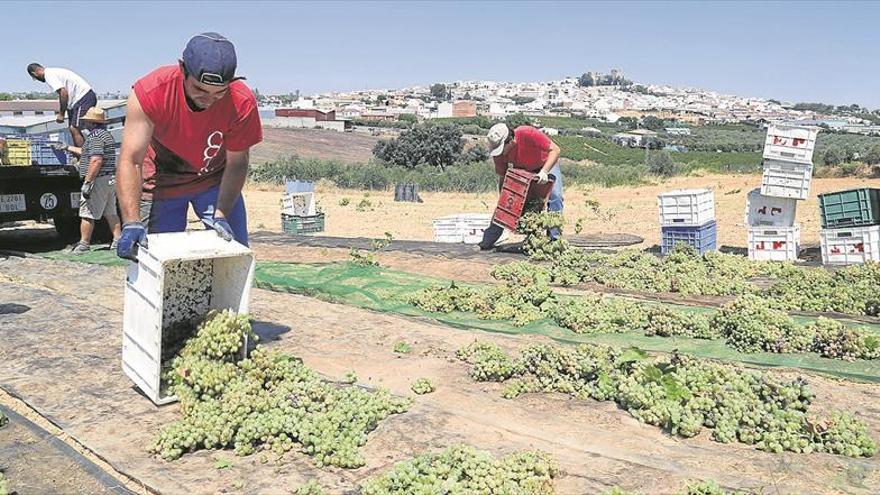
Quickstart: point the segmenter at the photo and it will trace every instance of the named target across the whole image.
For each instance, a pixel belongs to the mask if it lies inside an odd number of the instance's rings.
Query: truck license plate
[[[9,194],[7,195],[0,195],[0,213],[5,213],[22,211],[26,211],[25,194]]]

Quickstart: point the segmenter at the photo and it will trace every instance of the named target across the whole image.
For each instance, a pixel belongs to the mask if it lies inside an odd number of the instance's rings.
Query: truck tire
[[[53,218],[54,227],[59,237],[66,242],[73,242],[79,239],[80,235],[79,229],[80,219],[74,216],[75,217],[57,217]]]

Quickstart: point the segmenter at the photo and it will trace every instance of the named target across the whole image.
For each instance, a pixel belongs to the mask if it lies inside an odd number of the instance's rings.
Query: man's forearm
[[[557,162],[560,155],[560,151],[556,150],[552,150],[548,153],[548,157],[541,169],[544,172],[549,172],[554,167]]]
[[[69,96],[66,91],[61,91],[59,94],[59,100],[60,108],[59,113],[63,114],[67,111],[69,102]]]
[[[227,164],[222,177],[217,200],[216,210],[220,212],[220,216],[225,217],[231,212],[237,201],[242,190],[248,174],[248,162],[244,161],[243,163]]]
[[[140,167],[132,163],[120,163],[117,169],[116,177],[117,181],[117,194],[123,222],[137,222],[141,220],[140,215],[140,201],[143,184]]]
[[[92,182],[97,176],[100,169],[102,165],[102,157],[96,157],[91,158],[84,180],[86,182]]]

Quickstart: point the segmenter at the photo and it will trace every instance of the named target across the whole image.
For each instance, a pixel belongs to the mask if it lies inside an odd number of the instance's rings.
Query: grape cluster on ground
[[[504,382],[502,394],[505,398],[514,398],[524,393],[543,392],[561,392],[577,398],[613,401],[640,421],[660,427],[674,435],[693,437],[708,428],[714,440],[723,443],[738,441],[769,452],[824,452],[855,457],[872,457],[877,451],[876,441],[869,436],[866,426],[847,412],[837,411],[820,418],[809,409],[814,395],[804,378],[785,381],[767,373],[677,354],[653,357],[635,349],[620,350],[609,346],[585,344],[574,347],[540,344],[528,346],[515,358],[493,344],[477,341],[457,351],[459,358],[470,364],[470,376],[477,381]]]
[[[247,315],[237,315],[229,311],[210,313],[174,360],[167,378],[180,400],[182,418],[160,430],[151,449],[166,459],[172,460],[195,450],[233,447],[238,455],[247,455],[261,448],[280,454],[295,448],[315,458],[315,464],[354,468],[363,465],[364,460],[359,448],[366,443],[368,433],[389,415],[405,412],[410,406],[410,399],[394,397],[385,389],[373,392],[354,386],[339,386],[326,382],[294,356],[268,350],[258,345],[247,359],[240,358],[245,335],[253,335]]]

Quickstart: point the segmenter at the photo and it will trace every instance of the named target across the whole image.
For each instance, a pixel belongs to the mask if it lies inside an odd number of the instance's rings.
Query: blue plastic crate
[[[63,151],[57,150],[48,145],[46,140],[38,143],[31,140],[31,160],[34,165],[45,166],[51,166],[68,165],[68,159],[67,154]]]
[[[714,220],[700,226],[692,227],[684,227],[670,226],[661,228],[661,252],[665,255],[672,251],[677,243],[681,242],[694,247],[700,254],[716,250],[717,232],[716,222]]]

